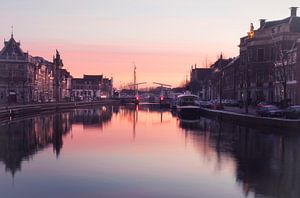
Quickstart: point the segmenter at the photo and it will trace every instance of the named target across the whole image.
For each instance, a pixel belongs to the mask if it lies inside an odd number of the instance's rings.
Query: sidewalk
[[[245,108],[233,107],[224,106],[224,111],[233,112],[242,114],[246,114],[245,112]],[[248,110],[248,114],[251,115],[256,115],[256,109],[254,107],[250,107],[249,105]]]

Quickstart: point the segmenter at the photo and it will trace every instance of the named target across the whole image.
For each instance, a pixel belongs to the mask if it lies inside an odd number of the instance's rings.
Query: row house
[[[217,61],[208,68],[202,68],[192,67],[190,77],[191,75],[189,86],[190,91],[195,94],[199,96],[201,100],[210,100],[219,99],[221,94],[221,98],[230,98],[234,97],[235,91],[235,82],[234,78],[235,72],[235,67],[239,59],[233,59],[231,58],[227,59],[223,58],[223,55],[221,54]]]
[[[23,103],[27,103],[31,101],[33,97],[34,79],[35,65],[32,61],[32,57],[27,53],[23,52],[20,47],[20,42],[16,42],[12,34],[9,41],[4,41],[4,46],[0,53],[0,103],[17,103],[15,102]]]
[[[39,102],[58,101],[64,100],[70,96],[71,86],[71,77],[70,73],[63,69],[63,64],[58,51],[57,51],[52,63],[41,57],[33,57],[27,52],[22,51],[20,42],[16,42],[12,34],[9,41],[4,41],[4,46],[0,53],[0,104],[23,104]]]
[[[190,85],[197,84],[193,86],[197,86],[199,90],[203,87],[200,82],[207,82],[206,92],[210,92],[210,97],[204,99],[216,99],[220,98],[227,99],[234,99],[240,101],[244,101],[248,100],[249,104],[254,104],[263,101],[271,103],[281,103],[284,101],[293,104],[300,104],[300,88],[299,84],[300,80],[300,17],[297,16],[297,8],[292,6],[290,16],[281,20],[272,21],[260,20],[260,27],[256,30],[252,23],[248,34],[240,39],[239,49],[240,53],[238,57],[230,59],[224,59],[222,56],[208,69],[212,72],[207,77],[205,69],[192,69],[191,74],[191,81]],[[197,74],[202,79],[196,79]],[[194,93],[198,94],[196,90]]]
[[[260,20],[260,27],[255,31],[253,25],[251,25],[250,31],[247,36],[240,39],[240,65],[245,77],[244,86],[240,86],[239,93],[239,99],[244,99],[240,97],[247,94],[249,100],[254,102],[257,101],[278,102],[283,99],[280,95],[283,89],[286,94],[286,90],[282,86],[286,83],[279,82],[280,80],[276,76],[276,70],[279,71],[279,62],[286,62],[282,60],[285,59],[284,54],[294,49],[297,44],[297,41],[300,37],[300,17],[297,16],[297,8],[292,6],[290,16],[284,19],[280,20],[267,22],[264,18]],[[290,94],[287,99],[296,103],[300,104],[300,98],[296,100],[296,92]],[[292,83],[294,85],[289,87],[299,87],[296,79],[292,80],[289,80],[288,84]],[[294,69],[294,74],[298,73]],[[246,82],[247,80],[248,86],[245,86]],[[296,78],[300,76],[299,75],[295,75]],[[249,93],[246,93],[247,89]]]
[[[299,80],[300,72],[299,65],[300,45],[300,39],[298,39],[295,43],[295,44],[292,48],[292,49],[284,51],[282,54],[282,58],[279,60],[275,61],[274,68],[274,95],[275,93],[274,100],[278,103],[286,99],[289,103],[294,104],[300,104],[299,87],[298,83],[300,79]]]
[[[73,78],[72,81],[72,95],[75,100],[97,100],[101,98],[106,98],[111,97],[112,90],[113,85],[112,84],[112,79],[109,79],[102,76],[104,75],[84,75],[83,78]]]
[[[33,57],[32,60],[35,65],[35,73],[34,80],[35,84],[33,92],[34,97],[33,100],[36,101],[41,102],[45,102],[53,100],[54,93],[53,82],[54,79],[53,74],[53,69],[52,64],[41,57]]]
[[[191,71],[190,78],[191,76],[189,87],[190,91],[195,94],[199,96],[201,100],[209,100],[211,97],[210,82],[210,78],[213,70],[210,68],[197,68],[197,66],[196,65],[191,67]]]
[[[219,99],[220,97],[225,98],[223,97],[224,91],[223,89],[224,85],[225,72],[224,68],[233,60],[231,58],[227,59],[223,58],[223,55],[221,54],[218,60],[209,67],[212,69],[212,74],[210,78],[211,83],[210,84],[211,95],[211,99]]]
[[[226,99],[231,99],[236,100],[238,99],[237,92],[238,88],[237,86],[241,83],[238,83],[243,81],[242,75],[239,68],[240,60],[240,58],[238,57],[234,57],[236,58],[229,59],[229,63],[223,67],[222,72],[223,70],[222,87],[222,97]]]

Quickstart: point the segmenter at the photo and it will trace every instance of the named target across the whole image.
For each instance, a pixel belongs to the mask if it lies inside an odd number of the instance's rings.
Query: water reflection
[[[118,113],[119,112],[118,107],[114,107],[102,106],[104,107],[93,109],[77,109],[73,112],[72,117],[73,118],[72,121],[73,124],[81,124],[85,127],[99,128],[103,129],[103,127],[109,123],[112,117],[112,112]]]
[[[63,136],[69,132],[71,127],[70,118],[70,113],[60,113],[58,114],[31,118],[15,122],[9,122],[5,124],[0,127],[0,159],[5,165],[5,169],[10,172],[13,176],[16,172],[21,170],[21,163],[25,160],[29,160],[31,156],[52,144],[55,154],[58,156],[63,145]]]
[[[179,126],[183,129],[189,138],[193,139],[193,143],[207,146],[214,149],[218,157],[230,157],[235,160],[235,169],[236,179],[242,188],[246,197],[252,192],[257,196],[266,197],[274,197],[283,198],[290,197],[295,198],[300,196],[300,139],[299,135],[272,134],[270,131],[262,131],[250,128],[203,118],[199,121],[191,122],[180,121]],[[217,161],[222,164],[222,159]]]
[[[21,171],[25,161],[29,161],[28,166],[33,164],[32,160],[34,156],[47,156],[45,161],[49,164],[49,156],[40,151],[53,150],[57,161],[63,161],[62,165],[56,167],[56,171],[65,172],[69,169],[73,170],[69,181],[73,182],[78,178],[85,179],[90,182],[80,183],[81,179],[75,181],[82,191],[96,191],[100,189],[108,195],[119,190],[123,192],[125,197],[145,197],[146,194],[155,192],[156,197],[199,197],[203,193],[211,197],[216,197],[216,193],[220,193],[224,197],[269,197],[284,198],[289,197],[296,198],[300,197],[300,138],[298,134],[272,133],[271,129],[267,130],[262,130],[204,118],[197,121],[185,121],[177,119],[168,110],[162,109],[157,106],[131,106],[123,107],[113,106],[105,106],[93,109],[78,109],[68,112],[44,115],[2,123],[0,129],[0,161],[5,165],[5,171],[14,176],[16,172]],[[46,165],[35,171],[39,175],[42,171],[47,172],[50,168]],[[77,138],[75,142],[70,141],[72,132],[77,133]],[[61,188],[70,188],[69,183],[65,182],[60,182]],[[45,175],[50,178],[54,174],[59,181],[61,172]],[[69,152],[65,156],[60,153],[65,150]],[[35,189],[35,185],[27,186],[31,190]],[[80,195],[73,194],[69,197],[80,197]],[[5,181],[0,176],[0,185]],[[135,191],[135,186],[139,186],[139,191]],[[0,192],[5,189],[0,186]],[[44,182],[49,184],[46,178]]]
[[[27,161],[39,151],[52,145],[54,153],[58,157],[63,146],[63,137],[71,131],[72,125],[80,123],[87,127],[92,127],[103,128],[112,118],[113,107],[106,107],[105,106],[95,109],[77,109],[73,111],[40,116],[29,118],[22,120],[11,121],[2,123],[0,130],[0,159],[5,165],[5,170],[13,175],[18,171],[21,171],[21,165],[23,161]]]

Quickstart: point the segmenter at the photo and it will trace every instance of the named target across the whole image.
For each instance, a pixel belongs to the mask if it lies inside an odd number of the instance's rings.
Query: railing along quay
[[[84,102],[70,102],[50,103],[41,103],[33,104],[19,105],[1,106],[0,109],[0,119],[3,118],[8,118],[16,116],[24,116],[41,112],[50,111],[54,111],[59,110],[76,108],[87,107],[91,106],[104,105],[119,104],[119,100],[112,99],[109,99],[105,100],[96,101]]]
[[[214,119],[219,120],[241,124],[256,126],[267,127],[277,129],[300,129],[300,119],[290,119],[280,118],[262,117],[254,115],[245,114],[226,111],[220,110],[216,110],[204,108],[200,108],[200,115],[205,117],[209,117]]]

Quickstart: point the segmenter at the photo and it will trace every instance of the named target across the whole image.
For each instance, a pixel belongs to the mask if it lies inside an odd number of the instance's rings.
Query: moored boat
[[[178,115],[181,119],[190,119],[188,120],[198,119],[199,117],[200,106],[199,103],[199,97],[195,95],[188,93],[184,93],[186,94],[179,95],[177,98],[177,103],[176,107]]]

